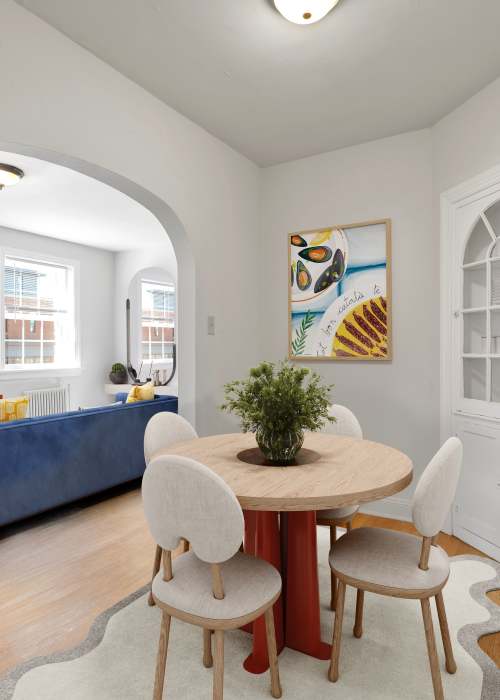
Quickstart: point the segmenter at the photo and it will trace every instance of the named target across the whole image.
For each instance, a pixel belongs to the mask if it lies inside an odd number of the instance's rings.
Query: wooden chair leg
[[[330,606],[331,610],[336,610],[337,587],[337,583],[335,574],[331,570],[331,597]],[[330,525],[330,551],[332,550],[335,544],[336,540],[336,525]]]
[[[328,674],[329,680],[332,682],[336,682],[339,677],[339,661],[341,641],[342,626],[343,620],[345,597],[346,585],[343,581],[339,581],[337,597],[337,602],[332,647],[331,661]]]
[[[350,519],[346,524],[346,529],[348,533],[351,532],[352,528],[352,523]]]
[[[444,601],[442,591],[440,591],[435,597],[439,621],[443,645],[445,654],[446,664],[446,669],[448,673],[453,674],[457,671],[457,666],[454,657],[450,634],[447,619]]]
[[[421,605],[425,631],[429,659],[433,684],[435,700],[444,700],[443,690],[440,671],[433,626],[429,598],[421,599]]]
[[[153,700],[162,700],[163,694],[164,683],[166,662],[168,646],[171,618],[167,613],[163,611],[161,625],[156,668]]]
[[[213,700],[223,700],[224,656],[224,630],[214,630],[215,649],[213,679]]]
[[[160,569],[162,556],[162,548],[157,545],[156,548],[154,562],[153,566],[152,581]],[[148,605],[152,606],[156,605],[155,604],[151,590],[148,597]]]
[[[271,694],[273,698],[282,698],[282,690],[280,682],[277,651],[274,620],[273,607],[269,607],[265,612],[265,620],[267,644],[270,669],[271,683]]]
[[[188,540],[184,539],[182,539],[182,553],[186,553],[189,552],[190,544]]]
[[[211,638],[212,634],[210,629],[203,629],[203,639],[204,643],[203,660],[203,665],[207,668],[211,668],[213,665],[213,661],[211,645]]]
[[[363,617],[364,595],[364,591],[359,589],[357,591],[356,605],[355,622],[353,630],[353,633],[356,638],[361,638],[363,631]]]

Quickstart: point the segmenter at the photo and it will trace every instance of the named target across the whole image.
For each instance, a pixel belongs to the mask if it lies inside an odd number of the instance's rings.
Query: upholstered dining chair
[[[178,414],[171,412],[159,412],[150,419],[146,427],[144,438],[144,453],[146,466],[158,450],[167,448],[175,443],[197,438],[198,436],[195,430],[187,420]],[[161,561],[161,547],[157,546],[154,557],[152,581],[160,569]],[[147,601],[150,606],[154,605],[154,600],[151,592]],[[183,540],[183,548],[185,552],[189,549],[189,543]]]
[[[360,424],[353,412],[345,406],[335,404],[330,406],[329,414],[336,419],[336,423],[327,423],[323,430],[329,433],[348,436],[361,439],[363,436]],[[359,505],[355,505],[342,508],[334,508],[317,512],[317,524],[330,527],[330,549],[332,549],[335,543],[337,534],[337,527],[345,524],[347,531],[351,530],[352,519],[359,509]],[[333,611],[336,605],[336,601],[337,587],[335,574],[331,570],[331,599],[330,606]]]
[[[281,695],[274,624],[273,605],[281,593],[281,578],[279,572],[267,562],[239,551],[244,531],[243,513],[237,498],[227,484],[206,466],[187,457],[168,455],[154,458],[147,467],[143,478],[142,491],[145,515],[153,537],[162,549],[163,569],[153,580],[153,595],[162,615],[153,700],[162,699],[171,617],[202,627],[204,631],[204,649],[203,662],[206,667],[213,667],[213,699],[223,699],[224,631],[239,628],[264,614],[265,618],[271,681],[271,695],[278,699]],[[192,550],[172,561],[172,552],[178,545],[181,538],[188,538]],[[213,631],[215,653],[213,659],[211,637]]]
[[[330,565],[339,582],[329,679],[334,683],[339,678],[339,661],[346,586],[351,585],[357,589],[354,636],[360,638],[362,634],[364,591],[395,597],[420,600],[422,612],[435,699],[440,700],[444,698],[429,600],[435,597],[446,662],[446,670],[453,675],[456,669],[442,591],[448,579],[450,570],[447,554],[436,543],[436,538],[444,523],[454,498],[461,468],[463,447],[459,439],[454,436],[446,441],[430,462],[421,477],[413,496],[412,511],[413,523],[423,539],[411,534],[376,528],[360,528],[340,537],[330,555]]]

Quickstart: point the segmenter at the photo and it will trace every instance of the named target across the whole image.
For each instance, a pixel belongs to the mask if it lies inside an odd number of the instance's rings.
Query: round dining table
[[[244,551],[268,561],[281,572],[283,582],[282,595],[274,607],[274,613],[278,651],[288,647],[323,660],[330,658],[331,645],[321,640],[316,527],[316,511],[370,502],[398,493],[411,483],[413,472],[411,458],[396,449],[373,441],[323,433],[306,433],[303,445],[292,466],[271,466],[257,447],[254,435],[237,433],[211,436],[178,443],[159,451],[153,455],[174,454],[192,458],[204,464],[221,477],[233,490],[243,509],[245,522]],[[253,633],[253,651],[244,663],[245,670],[260,674],[269,668],[264,617],[248,626],[247,631]]]

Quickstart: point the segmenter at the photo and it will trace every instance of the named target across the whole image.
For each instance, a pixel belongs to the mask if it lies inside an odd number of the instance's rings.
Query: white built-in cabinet
[[[454,433],[462,440],[464,447],[464,464],[452,516],[452,530],[458,537],[500,560],[500,168],[488,172],[444,194],[441,199],[441,426],[442,439]]]

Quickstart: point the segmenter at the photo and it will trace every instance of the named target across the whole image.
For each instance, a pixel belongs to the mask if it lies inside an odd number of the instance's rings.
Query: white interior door
[[[442,227],[441,244],[442,266],[442,305],[441,384],[442,394],[441,417],[443,439],[455,433],[464,444],[464,463],[453,514],[453,533],[500,561],[500,168],[445,194],[442,199]]]

